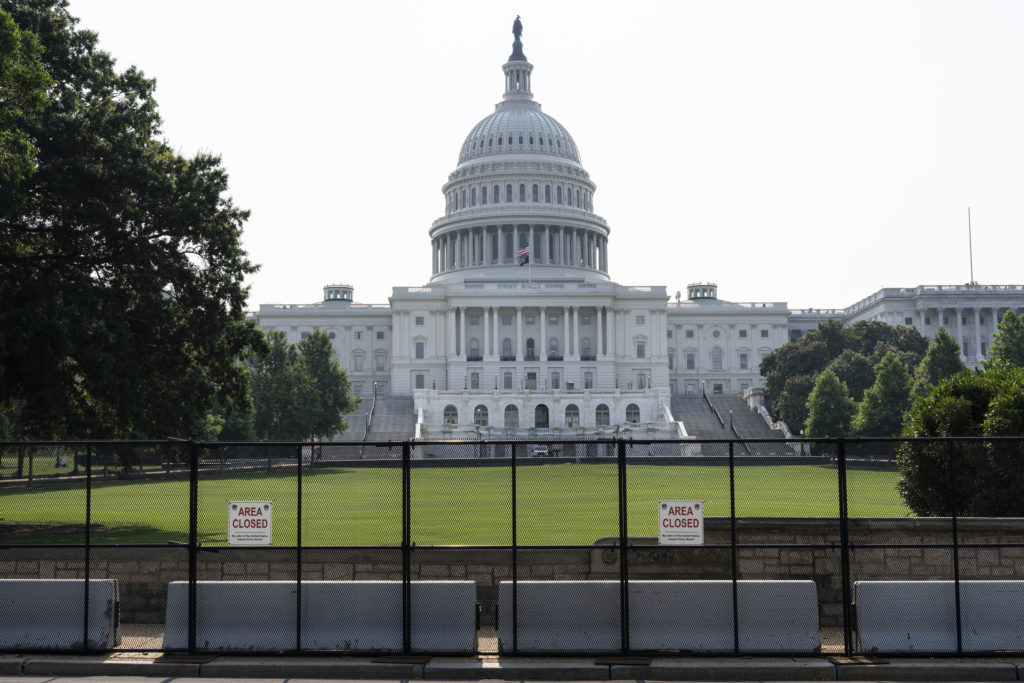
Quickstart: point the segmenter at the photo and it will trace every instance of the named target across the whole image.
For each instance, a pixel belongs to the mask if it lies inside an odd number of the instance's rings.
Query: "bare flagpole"
[[[969,240],[970,275],[970,285],[976,285],[973,272],[973,243],[971,227],[971,210],[968,206],[968,218]]]

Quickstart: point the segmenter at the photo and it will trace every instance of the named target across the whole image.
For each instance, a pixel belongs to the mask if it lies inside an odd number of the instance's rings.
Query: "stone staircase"
[[[370,428],[366,435],[366,441],[388,441],[409,440],[414,437],[416,418],[413,398],[409,396],[389,396],[385,397],[377,397],[370,420]]]
[[[674,395],[671,400],[671,409],[674,417],[683,423],[689,436],[699,439],[737,439],[737,433],[740,439],[763,439],[778,440],[782,435],[770,428],[759,414],[750,410],[745,401],[741,397],[720,395],[708,397],[722,419],[724,426],[712,410],[704,396]],[[789,456],[795,453],[783,443],[748,443],[746,447],[740,446],[733,452],[737,455]],[[727,453],[727,445],[708,444],[703,450],[708,455],[714,450],[721,450],[722,455]],[[735,432],[730,428],[730,424],[735,428]]]

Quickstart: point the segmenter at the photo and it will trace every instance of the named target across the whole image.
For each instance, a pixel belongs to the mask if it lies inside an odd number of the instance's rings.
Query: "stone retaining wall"
[[[740,547],[737,554],[738,576],[743,579],[813,579],[818,587],[822,626],[841,625],[842,597],[840,537],[837,519],[737,519],[737,543],[768,547]],[[952,579],[953,573],[952,549],[928,546],[952,543],[950,519],[850,519],[851,580],[901,580]],[[90,577],[119,579],[123,623],[162,623],[168,582],[188,580],[188,549],[180,546],[153,548],[92,548]],[[732,577],[729,519],[708,519],[704,547],[658,547],[652,538],[633,538],[627,560],[632,579],[727,579]],[[416,549],[412,552],[412,579],[467,579],[476,582],[483,624],[494,624],[498,582],[512,579],[513,557],[510,549]],[[1024,543],[1024,519],[960,519],[959,528],[961,579],[1024,578],[1024,547],[1008,548],[984,547],[1000,543]],[[516,563],[519,578],[538,580],[619,579],[618,539],[599,539],[592,548],[559,550],[520,550]],[[268,548],[210,548],[200,551],[198,571],[199,580],[296,580],[296,550]],[[303,580],[402,580],[401,551],[395,548],[373,549],[303,549]],[[83,549],[24,548],[6,550],[0,564],[0,578],[82,578],[84,574]],[[865,547],[907,544],[915,547]]]

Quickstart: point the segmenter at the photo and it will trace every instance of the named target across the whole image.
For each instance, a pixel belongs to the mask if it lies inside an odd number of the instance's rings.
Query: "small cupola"
[[[717,293],[717,284],[713,283],[694,283],[687,286],[689,300],[715,300],[718,298]]]
[[[336,284],[326,285],[323,287],[324,295],[323,299],[325,304],[348,305],[352,303],[353,299],[354,289],[352,285]]]

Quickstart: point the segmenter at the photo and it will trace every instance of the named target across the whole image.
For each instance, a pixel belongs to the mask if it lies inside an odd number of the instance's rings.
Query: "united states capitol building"
[[[579,151],[567,128],[542,110],[532,93],[532,65],[524,54],[517,20],[512,54],[503,66],[503,99],[470,131],[459,150],[458,163],[442,187],[444,213],[429,228],[431,280],[423,286],[395,287],[387,304],[356,304],[353,285],[326,285],[318,304],[261,304],[258,315],[261,328],[281,330],[292,343],[314,330],[327,332],[358,396],[407,398],[420,437],[487,436],[497,434],[601,436],[629,427],[662,437],[687,436],[687,424],[673,413],[674,397],[744,395],[753,407],[764,382],[757,368],[767,354],[831,318],[851,323],[866,319],[911,326],[930,337],[941,324],[960,341],[966,362],[975,366],[987,352],[1000,315],[1007,310],[1024,311],[1024,286],[962,285],[883,289],[845,309],[790,310],[785,302],[734,303],[720,299],[715,283],[696,283],[673,295],[662,285],[624,285],[612,280],[608,268],[612,229],[593,209],[596,186],[581,163]]]

